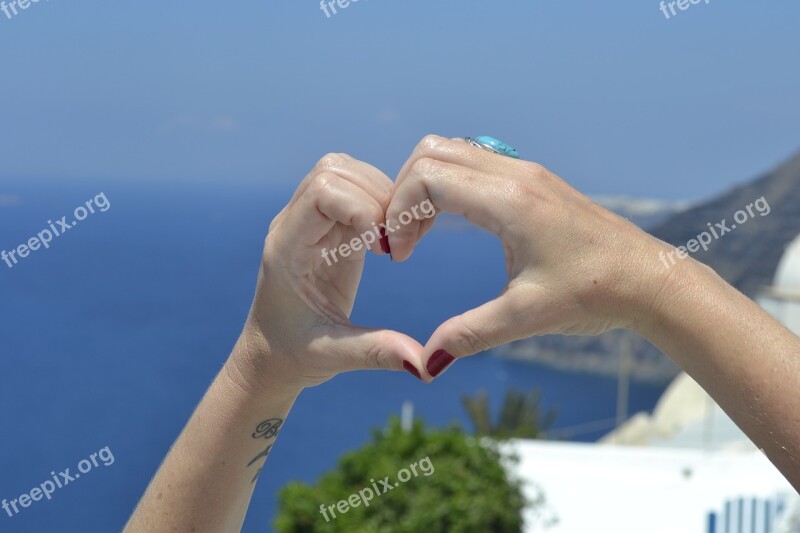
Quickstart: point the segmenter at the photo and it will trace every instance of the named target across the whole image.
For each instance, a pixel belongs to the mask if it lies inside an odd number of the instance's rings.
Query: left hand
[[[301,183],[290,202],[272,222],[266,239],[256,293],[247,324],[232,361],[238,375],[256,388],[271,387],[294,395],[303,388],[321,384],[340,372],[361,369],[403,370],[405,364],[421,370],[422,345],[406,335],[386,329],[369,329],[356,326],[349,321],[362,272],[367,248],[382,255],[379,230],[392,196],[393,182],[378,169],[345,154],[329,154],[321,159]],[[351,251],[345,257],[338,249],[345,244]]]

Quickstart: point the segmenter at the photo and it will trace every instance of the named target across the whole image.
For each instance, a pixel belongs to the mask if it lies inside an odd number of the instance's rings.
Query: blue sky
[[[711,0],[666,20],[656,0],[525,0],[481,2],[461,0],[361,0],[328,19],[314,0],[219,2],[112,2],[96,0],[43,0],[9,20],[0,12],[2,102],[0,106],[0,190],[3,178],[201,181],[295,183],[325,151],[347,151],[394,174],[419,138],[429,131],[451,136],[491,134],[515,144],[525,158],[542,162],[587,193],[692,199],[706,197],[766,170],[800,149],[799,2],[791,1]]]

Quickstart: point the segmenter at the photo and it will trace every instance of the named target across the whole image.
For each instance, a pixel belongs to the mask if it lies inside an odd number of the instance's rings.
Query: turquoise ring
[[[498,154],[508,156],[517,159],[521,158],[515,148],[491,136],[479,136],[475,138],[465,137],[465,140],[472,145]]]

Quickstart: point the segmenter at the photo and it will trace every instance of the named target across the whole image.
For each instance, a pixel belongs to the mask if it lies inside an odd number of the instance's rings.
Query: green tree
[[[323,475],[315,485],[293,482],[282,489],[279,496],[279,510],[275,520],[275,528],[282,533],[343,532],[351,533],[394,532],[403,533],[434,532],[470,533],[475,532],[516,533],[522,530],[522,512],[527,503],[534,506],[543,504],[541,496],[533,502],[526,502],[519,480],[510,479],[503,465],[515,464],[516,458],[503,455],[492,441],[478,441],[456,426],[440,431],[426,431],[421,421],[416,420],[409,431],[404,431],[398,419],[393,416],[386,430],[374,432],[373,441],[357,451],[343,455],[336,469]],[[361,503],[342,513],[334,507],[335,519],[328,511],[326,520],[319,507],[346,501],[363,489],[372,487],[388,476],[392,486],[397,481],[400,471],[414,463],[422,463],[426,458],[430,467],[424,472],[417,466],[417,475],[369,501],[368,508]]]
[[[493,423],[491,418],[491,408],[488,395],[485,391],[479,391],[475,397],[466,396],[462,397],[462,402],[474,427],[476,436],[487,436],[498,439],[519,438],[540,438],[543,432],[551,427],[556,417],[556,411],[552,408],[544,414],[540,405],[540,392],[536,389],[527,394],[509,389],[506,394],[497,422]]]

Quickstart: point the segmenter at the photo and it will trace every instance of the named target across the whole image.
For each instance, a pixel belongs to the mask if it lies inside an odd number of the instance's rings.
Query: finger
[[[322,238],[326,236],[337,223],[352,227],[359,235],[360,245],[354,251],[358,252],[360,248],[369,248],[376,252],[380,251],[379,238],[379,225],[384,219],[384,210],[377,200],[366,191],[350,181],[332,173],[323,173],[317,175],[308,185],[304,193],[286,213],[281,234],[283,238],[306,247],[317,245]]]
[[[395,182],[396,186],[402,183],[407,177],[416,161],[420,159],[429,158],[470,168],[487,173],[493,173],[502,172],[506,169],[513,168],[518,168],[520,161],[485,150],[471,145],[459,138],[451,139],[435,135],[428,135],[422,139],[414,149],[411,155],[399,172]]]
[[[404,182],[396,186],[394,195],[386,212],[387,226],[394,230],[388,237],[394,260],[403,261],[409,257],[423,232],[420,224],[400,224],[400,216],[420,206],[423,202],[430,201],[437,211],[445,211],[465,216],[470,222],[500,236],[505,225],[512,221],[505,220],[510,212],[510,197],[514,187],[513,182],[478,170],[430,158],[419,159],[409,168]]]
[[[433,225],[437,212],[435,207],[429,198],[425,198],[418,203],[412,205],[407,209],[396,213],[392,216],[386,218],[385,229],[386,227],[386,240],[387,248],[391,249],[389,246],[391,236],[396,234],[398,239],[396,242],[406,241],[414,243],[418,242],[423,236]],[[404,254],[403,259],[407,259],[410,254]],[[394,253],[392,250],[392,259],[395,259]]]
[[[468,356],[521,339],[546,332],[550,326],[550,315],[556,304],[540,287],[533,285],[519,285],[509,289],[497,298],[463,314],[452,318],[440,325],[430,338],[425,347],[425,362],[426,376],[437,377],[457,359]]]
[[[372,329],[349,325],[336,327],[336,331],[316,341],[322,344],[314,347],[323,353],[331,366],[328,370],[338,373],[347,371],[379,369],[410,372],[423,381],[422,345],[412,338],[396,331],[384,329]]]
[[[304,179],[298,187],[291,201],[290,205],[298,200],[317,176],[322,173],[333,173],[363,189],[377,200],[385,211],[391,198],[394,186],[394,182],[385,174],[374,166],[343,153],[330,153],[320,159],[312,170]]]

